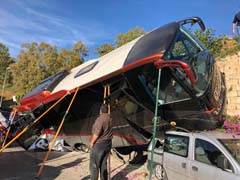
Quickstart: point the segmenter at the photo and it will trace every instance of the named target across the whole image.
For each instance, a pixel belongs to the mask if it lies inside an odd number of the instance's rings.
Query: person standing
[[[238,37],[238,43],[240,46],[240,12],[239,12],[235,14],[232,24],[232,33],[237,35]]]
[[[89,145],[91,150],[90,155],[90,179],[93,180],[98,180],[99,173],[100,171],[100,176],[101,180],[107,180],[108,178],[107,165],[107,161],[112,145],[112,120],[110,116],[107,112],[108,112],[108,107],[106,104],[102,104],[100,108],[100,113],[98,117],[95,121],[92,128],[92,136],[90,141],[90,145]]]

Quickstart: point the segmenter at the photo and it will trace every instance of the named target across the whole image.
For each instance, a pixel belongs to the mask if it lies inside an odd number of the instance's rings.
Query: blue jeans
[[[240,26],[236,26],[236,30],[238,38],[238,43],[240,46]]]
[[[91,151],[90,156],[90,179],[93,180],[98,180],[99,173],[100,171],[100,174],[101,180],[106,180],[108,179],[107,162],[108,157],[111,149],[111,141],[106,141],[104,142],[96,143]]]

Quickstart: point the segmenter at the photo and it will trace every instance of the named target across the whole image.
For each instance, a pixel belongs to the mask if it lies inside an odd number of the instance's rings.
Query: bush
[[[240,115],[229,116],[228,114],[226,121],[224,123],[224,128],[226,129],[227,133],[235,133],[239,134],[240,132]]]
[[[227,56],[237,54],[239,51],[238,43],[236,39],[233,39],[226,36],[223,36],[221,40],[221,42],[223,46],[223,47],[220,52],[220,56],[219,57],[223,58]]]
[[[212,52],[215,57],[217,57],[220,53],[220,52],[223,47],[222,43],[221,42],[221,38],[215,37],[215,30],[208,28],[210,29],[206,29],[204,32],[201,30],[195,30],[194,33],[197,38]]]
[[[205,29],[207,30],[203,32],[200,30],[195,30],[194,34],[213,54],[215,58],[223,58],[227,56],[237,54],[239,51],[238,42],[236,37],[232,38],[226,36],[218,37],[215,36],[215,30],[211,29]]]

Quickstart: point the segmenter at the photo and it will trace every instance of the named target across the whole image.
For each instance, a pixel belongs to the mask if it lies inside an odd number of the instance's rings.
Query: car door
[[[189,151],[189,137],[187,136],[172,135],[168,134],[165,139],[164,148],[163,163],[168,179],[173,180],[177,179],[178,180],[188,180],[187,175],[189,164],[188,153],[189,155],[188,149]]]
[[[234,174],[234,172],[232,171],[228,171],[230,172],[220,169],[221,168],[217,168],[217,170],[216,175],[217,175],[215,179],[222,180],[238,180],[240,179],[239,175]]]
[[[211,180],[215,179],[220,180],[235,180],[240,179],[234,173],[233,167],[230,162],[220,150],[215,145],[208,141],[196,138],[195,140],[194,151],[194,158],[190,163],[190,176],[192,180]],[[220,168],[220,164],[224,158],[225,161],[226,167],[227,168]]]

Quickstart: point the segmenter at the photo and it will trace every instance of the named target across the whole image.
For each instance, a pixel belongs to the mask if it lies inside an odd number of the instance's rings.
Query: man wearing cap
[[[235,33],[238,37],[238,43],[240,46],[240,12],[239,12],[235,14],[232,24],[232,31],[234,35]]]
[[[90,141],[90,145],[89,145],[91,150],[90,157],[90,179],[93,180],[98,180],[99,171],[101,180],[108,180],[107,163],[108,156],[110,152],[112,144],[112,120],[110,116],[107,112],[108,112],[108,107],[106,104],[102,104],[100,108],[100,113],[98,117],[95,121],[92,128],[92,136]]]

